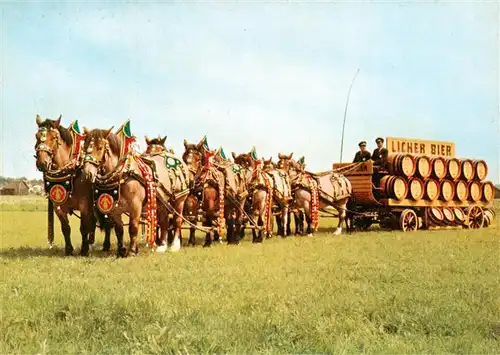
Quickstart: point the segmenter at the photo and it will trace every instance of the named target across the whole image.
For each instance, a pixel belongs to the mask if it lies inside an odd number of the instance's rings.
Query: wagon
[[[477,228],[488,227],[492,222],[495,214],[492,208],[495,189],[493,183],[484,180],[487,173],[487,165],[483,160],[459,159],[454,157],[454,143],[403,139],[389,137],[386,141],[389,156],[384,167],[374,166],[373,161],[358,163],[334,163],[333,169],[341,172],[350,180],[352,187],[352,194],[348,209],[349,228],[367,229],[374,224],[379,224],[383,228],[411,231],[419,229],[448,228]],[[413,148],[411,153],[408,147]]]

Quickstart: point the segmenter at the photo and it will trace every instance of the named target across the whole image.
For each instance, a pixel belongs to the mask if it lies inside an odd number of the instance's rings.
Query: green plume
[[[258,160],[257,154],[255,146],[254,146],[251,151],[252,158],[255,160]]]

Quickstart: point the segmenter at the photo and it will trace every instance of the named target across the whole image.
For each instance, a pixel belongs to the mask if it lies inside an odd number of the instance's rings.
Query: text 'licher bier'
[[[432,156],[442,156],[455,157],[455,144],[452,142],[435,141],[411,139],[403,138],[387,137],[386,144],[389,153],[403,153],[418,154]]]

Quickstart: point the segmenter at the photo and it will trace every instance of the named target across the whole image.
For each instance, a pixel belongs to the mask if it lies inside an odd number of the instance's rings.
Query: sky
[[[117,128],[128,119],[141,147],[145,149],[144,136],[167,136],[167,145],[182,155],[184,138],[190,143],[199,142],[205,134],[211,148],[223,147],[226,154],[249,152],[254,145],[259,156],[276,160],[279,152],[304,157],[310,171],[330,170],[332,162],[339,162],[343,119],[348,89],[355,73],[359,70],[350,95],[345,131],[343,161],[352,161],[360,140],[367,140],[370,151],[376,148],[374,138],[391,136],[456,142],[457,157],[485,159],[489,166],[489,180],[500,183],[499,57],[498,38],[499,11],[496,2],[482,3],[327,2],[219,2],[75,2],[1,3],[1,72],[0,175],[15,177],[41,178],[33,159],[36,128],[35,116],[56,119],[61,113],[63,126],[75,120],[89,128]]]

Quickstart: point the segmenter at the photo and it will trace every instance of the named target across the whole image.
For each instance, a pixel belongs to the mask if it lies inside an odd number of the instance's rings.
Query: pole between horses
[[[342,163],[343,150],[344,134],[346,119],[346,117],[348,105],[350,95],[353,84],[358,74],[360,69],[358,69],[355,74],[353,78],[350,86],[348,92],[345,108],[344,115],[342,131],[341,143],[340,162]]]

